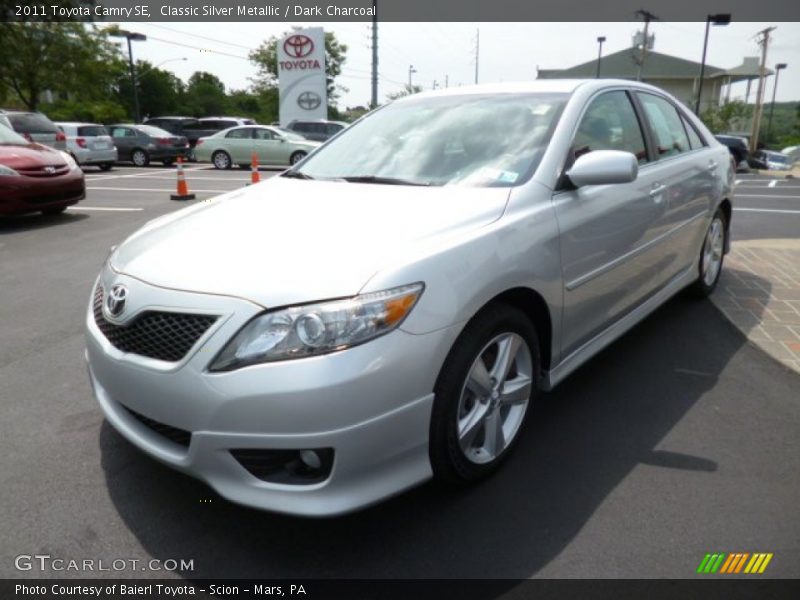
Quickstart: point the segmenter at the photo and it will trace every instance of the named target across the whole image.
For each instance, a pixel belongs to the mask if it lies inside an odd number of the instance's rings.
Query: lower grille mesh
[[[104,291],[101,285],[95,291],[93,306],[94,320],[100,330],[113,346],[122,351],[170,362],[175,362],[181,360],[216,320],[218,316],[167,312],[161,311],[148,311],[141,314],[131,323],[124,325],[116,325],[106,320],[102,311]]]
[[[164,424],[144,416],[128,408],[123,406],[124,409],[138,421],[157,434],[167,439],[172,442],[184,447],[188,448],[191,441],[191,432]]]

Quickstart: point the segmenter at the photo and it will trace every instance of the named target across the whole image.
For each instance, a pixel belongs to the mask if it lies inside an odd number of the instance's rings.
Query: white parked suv
[[[106,128],[100,124],[76,122],[59,122],[55,124],[67,135],[67,144],[66,151],[71,154],[78,164],[82,166],[92,165],[97,166],[104,170],[109,170],[117,160],[118,152]]]

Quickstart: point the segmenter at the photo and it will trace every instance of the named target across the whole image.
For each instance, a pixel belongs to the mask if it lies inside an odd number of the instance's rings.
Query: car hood
[[[36,143],[23,144],[0,144],[0,164],[4,165],[11,168],[27,168],[50,165],[53,166],[60,166],[65,164],[65,160],[60,152],[49,147]]]
[[[232,295],[270,307],[355,295],[377,271],[425,245],[487,225],[502,216],[509,194],[508,188],[420,187],[298,180],[276,177],[256,185],[233,192],[152,221],[126,240],[111,256],[110,263],[114,270],[158,286],[202,293]]]

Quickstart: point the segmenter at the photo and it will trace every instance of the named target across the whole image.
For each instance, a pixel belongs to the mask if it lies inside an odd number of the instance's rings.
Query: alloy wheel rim
[[[133,161],[136,166],[143,166],[145,162],[145,156],[143,152],[139,151],[138,151],[133,154]]]
[[[219,169],[224,169],[228,167],[229,163],[227,156],[223,153],[218,153],[215,157],[214,163]]]
[[[712,222],[708,230],[704,246],[702,261],[703,280],[706,286],[712,285],[716,279],[721,268],[724,246],[724,231],[721,219],[715,218]]]
[[[305,157],[305,154],[297,153],[299,154],[296,154],[292,157],[291,164],[294,165],[296,164]]]
[[[496,459],[514,440],[520,428],[529,403],[533,387],[532,359],[530,350],[524,339],[516,333],[507,332],[499,335],[486,344],[474,361],[462,387],[456,418],[456,432],[461,451],[469,461],[478,464],[486,464]]]

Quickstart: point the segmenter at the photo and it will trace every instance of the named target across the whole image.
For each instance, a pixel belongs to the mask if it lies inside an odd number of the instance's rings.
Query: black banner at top
[[[324,22],[371,21],[376,14],[380,22],[506,22],[587,21],[637,21],[637,11],[644,10],[654,13],[663,21],[705,21],[708,15],[721,11],[732,14],[736,22],[755,21],[761,22],[800,21],[800,2],[792,0],[672,0],[665,2],[654,0],[351,0],[39,0],[0,0],[3,21],[87,21],[182,22],[192,21],[235,22],[261,21],[270,22]]]

